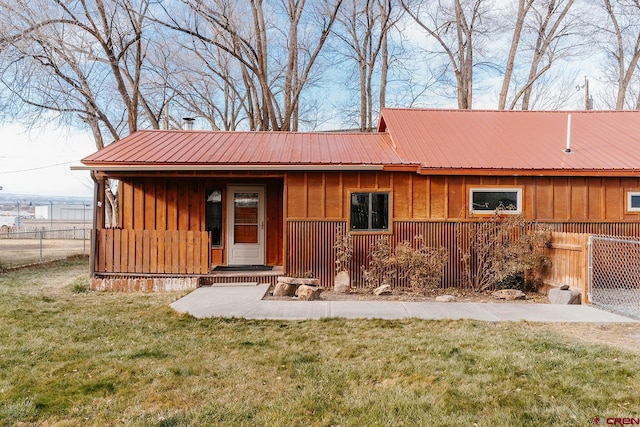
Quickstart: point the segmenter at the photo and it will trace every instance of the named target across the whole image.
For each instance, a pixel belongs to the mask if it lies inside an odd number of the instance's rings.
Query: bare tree
[[[359,109],[359,126],[361,131],[371,131],[374,127],[374,108],[375,87],[374,83],[375,73],[378,73],[379,78],[377,102],[380,108],[384,108],[386,101],[386,90],[389,67],[389,59],[388,34],[401,15],[394,10],[394,3],[390,0],[348,0],[342,8],[338,18],[340,25],[333,33],[348,48],[339,52],[356,65],[358,70],[358,89],[360,102]]]
[[[473,91],[473,72],[478,60],[474,56],[480,49],[478,41],[488,30],[487,22],[484,18],[489,14],[488,0],[456,0],[435,2],[422,0],[401,0],[401,4],[407,13],[421,29],[427,33],[439,47],[441,52],[448,58],[448,64],[454,72],[457,92],[458,108],[465,109],[472,109]]]
[[[555,99],[544,99],[542,103],[553,105],[566,99],[567,90],[555,91],[559,96],[551,96],[551,82],[559,81],[557,73],[545,78],[555,64],[559,64],[570,57],[578,55],[583,36],[580,32],[577,14],[571,14],[575,0],[518,0],[514,26],[504,28],[508,31],[513,31],[498,103],[498,109],[509,109],[520,108],[527,111],[534,105],[536,94]],[[504,19],[508,19],[512,14],[512,10],[507,10]]]
[[[498,109],[502,110],[505,108],[506,104],[515,64],[516,55],[518,51],[520,40],[522,33],[525,19],[535,0],[518,0],[515,24],[513,30],[513,34],[507,59],[504,74],[504,78],[499,96]]]
[[[167,76],[166,87],[171,99],[171,111],[183,111],[185,115],[192,115],[205,119],[213,130],[226,130],[230,131],[238,129],[243,121],[247,121],[247,111],[246,107],[247,93],[241,74],[232,57],[214,46],[192,39],[182,40],[178,49],[166,58]],[[165,128],[181,127],[181,122],[171,122],[170,114],[165,121]],[[166,50],[170,51],[174,48],[168,45]]]
[[[4,22],[0,35],[3,62],[0,71],[0,84],[4,87],[3,114],[26,123],[34,123],[44,118],[56,118],[62,123],[90,127],[97,148],[103,148],[108,140],[118,140],[121,136],[135,131],[142,121],[146,126],[158,127],[158,115],[150,99],[142,93],[144,67],[148,41],[145,35],[149,0],[114,0],[107,2],[100,0],[16,0],[0,2],[0,13]],[[107,185],[108,212],[112,213],[112,224],[117,224],[117,199]]]
[[[534,83],[546,72],[551,68],[555,60],[564,54],[568,54],[574,46],[570,41],[571,32],[575,30],[576,19],[567,19],[568,14],[575,0],[543,0],[533,5],[533,19],[528,26],[535,36],[535,43],[530,46],[532,53],[529,64],[529,74],[526,82],[512,98],[510,109],[514,108],[517,102],[521,99],[521,107],[524,111],[529,109]],[[562,43],[565,39],[569,43]]]
[[[612,107],[618,110],[629,108],[640,108],[640,97],[633,96],[633,91],[638,92],[634,85],[640,79],[638,69],[640,58],[640,28],[638,24],[640,17],[640,0],[598,0],[607,17],[606,25],[594,25],[596,35],[600,37],[600,44],[605,54],[604,70],[607,76],[617,87]]]
[[[168,13],[161,20],[167,27],[188,35],[216,49],[209,49],[210,52],[219,51],[228,54],[238,68],[244,90],[240,97],[245,105],[249,128],[257,130],[297,130],[301,119],[299,102],[304,89],[310,85],[314,77],[314,68],[335,21],[342,0],[334,0],[330,2],[315,2],[308,6],[305,0],[281,0],[272,2],[261,0],[242,1],[238,0],[215,0],[206,3],[196,0],[182,0],[191,10],[190,18],[180,20]]]

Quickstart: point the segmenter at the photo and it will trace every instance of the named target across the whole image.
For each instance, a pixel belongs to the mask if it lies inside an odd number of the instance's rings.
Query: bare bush
[[[424,238],[421,234],[414,237],[417,247],[412,247],[409,241],[404,241],[396,247],[393,258],[398,272],[398,278],[403,279],[407,279],[410,286],[417,289],[433,289],[439,286],[442,278],[443,271],[448,259],[448,251],[445,247],[435,248],[429,247],[424,244]]]
[[[362,267],[365,285],[372,288],[386,284],[390,284],[393,279],[407,280],[410,286],[419,289],[431,289],[437,287],[440,283],[444,267],[448,259],[448,251],[444,248],[432,248],[425,245],[423,235],[414,236],[414,246],[408,241],[401,242],[393,251],[387,237],[382,237],[375,242],[369,254],[369,264],[367,268]]]
[[[353,256],[353,247],[352,236],[344,231],[343,227],[337,226],[336,229],[336,235],[333,248],[335,249],[335,263],[336,273],[349,270],[349,264]]]
[[[392,255],[391,245],[387,236],[379,238],[372,246],[368,257],[369,259],[368,268],[362,267],[362,277],[367,288],[374,288],[381,285],[390,284],[396,275],[395,266]]]
[[[471,289],[482,290],[501,288],[531,288],[535,286],[534,277],[530,273],[536,270],[546,267],[550,261],[544,250],[550,243],[551,236],[549,229],[539,224],[528,223],[522,215],[504,214],[499,210],[489,218],[470,223],[467,234],[458,233],[458,247],[463,265],[466,280]]]

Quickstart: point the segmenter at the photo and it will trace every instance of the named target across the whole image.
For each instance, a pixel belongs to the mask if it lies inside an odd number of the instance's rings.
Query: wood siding
[[[362,171],[341,172],[286,172],[279,177],[268,175],[209,177],[188,176],[128,177],[123,179],[119,191],[121,229],[120,236],[98,234],[96,272],[135,273],[149,271],[173,273],[173,267],[157,267],[166,262],[166,252],[156,252],[152,236],[147,244],[144,240],[144,233],[171,231],[205,232],[205,195],[207,189],[219,188],[224,191],[228,185],[266,185],[266,265],[284,266],[287,274],[302,275],[308,272],[321,279],[323,286],[331,286],[335,274],[333,244],[337,227],[349,227],[350,192],[383,191],[390,193],[390,229],[384,233],[361,232],[353,234],[356,253],[352,265],[352,279],[359,287],[361,282],[361,266],[368,264],[367,255],[370,245],[382,235],[389,236],[394,246],[421,233],[431,246],[449,248],[450,258],[443,277],[444,286],[464,286],[456,242],[456,233],[463,232],[471,218],[468,212],[469,189],[475,187],[522,187],[523,214],[527,219],[549,223],[557,231],[565,232],[640,236],[640,213],[627,213],[627,191],[640,191],[640,178],[592,177],[425,176],[407,172]],[[209,267],[226,264],[226,224],[224,224],[223,247],[209,250]],[[142,233],[142,237],[116,241],[126,233]],[[192,270],[201,269],[197,262]],[[148,249],[139,250],[139,244]]]
[[[353,191],[390,191],[393,220],[443,220],[464,219],[470,217],[468,203],[469,189],[475,187],[521,187],[523,192],[523,213],[527,219],[551,221],[625,221],[640,220],[640,213],[626,213],[626,192],[640,190],[640,179],[619,177],[581,177],[437,176],[425,176],[407,172],[368,172],[288,172],[286,178],[286,198],[285,215],[288,219],[345,220],[349,217],[349,194]]]
[[[393,248],[403,241],[411,241],[416,235],[422,235],[427,246],[448,248],[449,259],[443,273],[442,286],[447,287],[465,288],[467,284],[463,276],[463,268],[458,242],[466,239],[457,237],[468,232],[471,222],[467,221],[394,221],[392,234],[368,233],[352,233],[354,254],[349,267],[353,287],[363,287],[362,268],[368,265],[368,255],[371,245],[378,239],[384,237],[389,238]],[[289,220],[287,224],[288,247],[297,249],[287,251],[287,274],[297,276],[310,275],[320,280],[321,286],[332,287],[335,274],[335,251],[333,246],[337,229],[345,230],[347,225],[346,221]],[[640,222],[612,223],[577,223],[547,222],[546,224],[555,232],[567,233],[612,234],[624,236],[640,236]],[[559,277],[569,274],[562,268],[551,277]],[[404,286],[407,284],[396,280],[393,286]],[[578,266],[572,266],[567,264],[567,268],[582,268]]]
[[[103,229],[97,231],[96,252],[96,273],[159,274],[206,274],[209,270],[209,233],[204,231],[174,230],[137,230],[115,229]]]
[[[149,230],[166,231],[170,230],[189,231],[205,231],[205,205],[206,189],[223,189],[223,225],[222,246],[211,250],[211,265],[226,265],[226,187],[230,184],[246,185],[255,184],[266,185],[266,222],[267,232],[265,260],[267,265],[283,265],[283,179],[271,178],[238,179],[226,178],[161,178],[128,179],[120,183],[119,194],[119,205],[122,230]]]

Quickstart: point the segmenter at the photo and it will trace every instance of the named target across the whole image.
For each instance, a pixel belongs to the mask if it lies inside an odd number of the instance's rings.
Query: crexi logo
[[[599,416],[593,419],[593,425],[613,425],[613,426],[617,425],[621,426],[632,425],[640,425],[640,418],[607,418],[603,420]]]

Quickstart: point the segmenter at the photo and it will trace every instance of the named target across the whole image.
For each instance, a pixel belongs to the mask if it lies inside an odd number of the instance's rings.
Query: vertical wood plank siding
[[[194,179],[190,178],[173,179],[160,177],[155,179],[145,178],[121,182],[120,211],[122,219],[122,229],[133,230],[156,230],[205,231],[206,225],[205,213],[206,189],[221,189],[225,195],[228,184],[264,185],[266,189],[266,226],[269,237],[266,243],[266,265],[282,265],[283,219],[283,178],[255,178],[251,179],[211,178]],[[226,195],[223,199],[223,225],[222,246],[212,249],[212,257],[215,265],[224,265],[226,261]],[[131,259],[132,263],[128,267],[129,271],[134,268],[135,258],[129,258],[125,256],[124,259]],[[153,263],[155,259],[151,258],[148,263]],[[148,260],[142,259],[141,264]]]
[[[335,240],[337,228],[341,228],[344,232],[346,228],[346,222],[342,221],[287,221],[287,243],[288,253],[286,254],[288,275],[303,277],[308,273],[321,280],[321,286],[329,287],[335,276],[335,251],[333,247]]]
[[[98,239],[96,259],[96,273],[174,274],[206,274],[209,270],[209,233],[205,231],[173,230],[137,230],[115,229],[102,229],[97,232]]]
[[[396,219],[421,221],[446,220],[470,220],[469,205],[469,192],[471,188],[486,187],[517,187],[522,189],[522,207],[525,217],[530,220],[566,222],[571,221],[599,222],[640,221],[640,212],[628,212],[626,193],[630,191],[640,191],[640,178],[630,177],[470,176],[445,175],[441,176],[418,175],[413,172],[363,172],[349,171],[339,172],[302,171],[298,172],[287,172],[286,179],[287,202],[285,208],[285,218],[299,220],[347,220],[349,215],[350,193],[356,191],[383,191],[391,193],[391,216]]]
[[[464,288],[466,284],[464,279],[459,244],[466,244],[465,236],[473,223],[466,221],[393,221],[393,234],[361,233],[353,233],[354,256],[350,264],[352,287],[363,287],[362,267],[367,266],[369,249],[380,237],[388,237],[393,248],[403,241],[413,241],[415,236],[422,235],[427,246],[448,248],[449,259],[443,274],[442,283],[443,287],[453,287]],[[322,286],[331,287],[335,276],[335,251],[333,247],[337,228],[346,229],[346,221],[288,220],[287,225],[287,242],[288,252],[285,256],[287,263],[287,274],[297,276],[311,275],[319,279]],[[610,223],[588,222],[577,223],[541,222],[551,228],[554,232],[566,233],[606,234],[624,236],[640,236],[640,222]],[[575,273],[559,271],[554,274],[567,276]],[[393,286],[405,286],[403,282],[396,280]],[[566,268],[575,268],[568,263]]]

